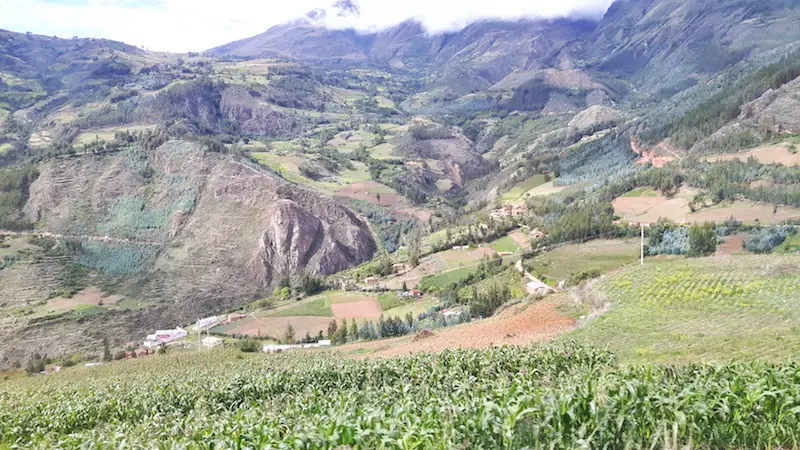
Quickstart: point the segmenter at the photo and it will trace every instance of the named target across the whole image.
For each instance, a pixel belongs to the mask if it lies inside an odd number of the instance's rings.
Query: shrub
[[[709,256],[716,252],[718,240],[717,236],[711,223],[706,222],[703,226],[697,225],[692,226],[689,231],[689,246],[688,257],[694,257]]]
[[[784,242],[788,236],[795,234],[797,230],[797,226],[778,226],[774,227],[752,230],[748,235],[744,243],[744,248],[752,252],[762,254],[769,253]]]
[[[576,286],[580,284],[585,281],[593,279],[598,277],[603,273],[598,269],[590,269],[571,274],[567,280],[567,286]]]
[[[666,255],[686,255],[689,251],[689,230],[684,227],[677,227],[675,228],[666,230],[661,233],[660,241],[649,245],[648,254],[652,256],[663,254]]]
[[[242,352],[249,353],[256,353],[260,351],[260,342],[252,338],[248,338],[242,341],[241,340],[239,347]]]

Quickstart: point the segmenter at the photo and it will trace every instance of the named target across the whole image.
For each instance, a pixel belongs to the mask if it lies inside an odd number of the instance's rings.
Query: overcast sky
[[[383,29],[408,19],[419,19],[430,32],[453,31],[479,19],[555,18],[575,15],[599,17],[614,0],[359,0],[360,13],[358,17],[340,18],[330,6],[336,0],[41,0],[0,0],[0,28],[68,38],[74,36],[108,38],[159,51],[200,51],[260,33],[274,25],[303,17],[309,11],[319,8],[328,9],[326,26],[342,28],[346,27],[366,31]]]

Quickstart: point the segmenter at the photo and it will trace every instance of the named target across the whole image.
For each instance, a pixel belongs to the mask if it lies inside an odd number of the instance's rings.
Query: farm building
[[[214,348],[220,346],[224,343],[224,340],[221,338],[213,336],[208,336],[204,338],[201,341],[202,346],[206,348]]]
[[[406,269],[406,264],[403,263],[393,264],[393,273],[396,274],[402,274],[406,272],[407,268]]]
[[[414,290],[401,292],[400,295],[401,298],[418,298],[422,297],[422,294],[420,290]]]
[[[442,313],[445,319],[451,319],[460,316],[461,312],[460,311],[452,310],[444,310]]]
[[[176,329],[168,330],[157,330],[155,334],[151,334],[147,336],[144,342],[144,346],[147,348],[154,348],[186,337],[188,334],[185,330],[177,326]]]
[[[380,280],[380,278],[375,276],[371,276],[364,279],[364,283],[368,285],[377,285]]]
[[[226,325],[243,319],[247,317],[247,315],[242,313],[230,313],[221,321]]]
[[[199,319],[196,323],[196,327],[201,330],[213,325],[220,321],[220,318],[216,316],[212,316],[212,317],[205,318],[203,319]]]
[[[545,233],[543,232],[538,229],[534,229],[529,233],[529,237],[531,240],[535,240],[540,239],[545,237]]]
[[[137,358],[140,357],[148,356],[150,353],[150,351],[148,349],[144,348],[140,348],[136,350],[135,350],[134,354],[135,354]]]
[[[495,220],[501,220],[505,218],[512,217],[518,217],[523,215],[526,211],[526,207],[522,204],[509,204],[502,207],[503,208],[496,209],[490,212],[489,216]]]

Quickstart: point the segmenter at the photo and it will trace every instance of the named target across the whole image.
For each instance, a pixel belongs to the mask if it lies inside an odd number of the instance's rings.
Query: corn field
[[[64,373],[5,382],[0,391],[0,448],[169,449],[344,448],[375,449],[656,448],[797,448],[800,444],[800,367],[795,363],[776,365],[758,363],[719,365],[621,367],[612,354],[569,343],[539,347],[455,351],[395,359],[352,360],[325,353],[299,353],[269,356],[245,355],[228,349],[204,354],[174,354],[144,358]]]

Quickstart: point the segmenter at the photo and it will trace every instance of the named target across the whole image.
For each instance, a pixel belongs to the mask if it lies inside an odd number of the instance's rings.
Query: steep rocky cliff
[[[106,290],[147,303],[148,307],[137,311],[111,311],[76,321],[63,318],[40,320],[37,313],[8,317],[1,333],[0,362],[21,361],[33,350],[58,353],[81,350],[88,341],[96,352],[98,336],[108,335],[116,345],[155,328],[173,326],[244,304],[269,293],[279,278],[304,273],[329,275],[370,259],[377,249],[368,225],[342,205],[322,195],[289,184],[274,174],[231,156],[212,153],[191,142],[170,141],[150,153],[135,146],[111,155],[89,155],[53,160],[40,165],[38,179],[31,185],[25,213],[40,226],[37,231],[59,242],[51,253],[59,253],[59,259],[22,262],[0,273],[0,299],[8,295],[18,300],[4,306],[38,311],[52,308],[47,300],[63,289],[63,278],[46,280],[20,275],[40,273],[60,274],[55,268],[76,265],[85,271],[83,285],[102,284]],[[46,262],[51,267],[33,270]]]

